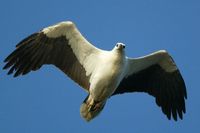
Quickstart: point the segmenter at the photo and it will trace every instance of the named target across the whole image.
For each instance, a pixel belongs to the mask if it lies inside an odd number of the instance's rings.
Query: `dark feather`
[[[3,69],[6,69],[11,68],[8,73],[8,74],[12,74],[14,71],[14,77],[16,77],[20,75],[24,75],[32,71],[38,70],[39,68],[45,64],[52,64],[56,66],[69,76],[72,79],[79,84],[79,85],[88,90],[90,85],[89,80],[89,76],[86,76],[86,72],[85,70],[78,60],[70,46],[66,37],[62,36],[55,38],[50,38],[46,36],[43,32],[39,32],[31,35],[23,40],[18,44],[16,46],[16,50],[9,55],[5,60],[6,64]]]
[[[176,122],[177,118],[177,113],[181,120],[183,117],[183,113],[185,113],[185,100],[187,97],[186,89],[184,81],[179,71],[179,70],[169,73],[171,72],[166,72],[158,65],[152,65],[152,66],[137,73],[135,73],[126,78],[123,79],[120,84],[116,90],[113,94],[113,95],[120,94],[127,92],[146,92],[155,97],[155,98],[157,105],[161,107],[162,111],[167,117],[169,119],[171,119],[171,114]]]

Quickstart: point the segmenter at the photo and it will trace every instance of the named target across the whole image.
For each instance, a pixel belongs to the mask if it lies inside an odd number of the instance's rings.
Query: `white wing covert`
[[[34,71],[39,69],[42,65],[47,64],[53,64],[61,70],[77,83],[88,91],[90,84],[89,79],[90,81],[90,76],[95,68],[98,60],[98,55],[103,51],[97,48],[88,42],[81,34],[73,23],[69,21],[65,22],[62,22],[52,26],[45,28],[39,32],[33,34],[23,40],[16,46],[16,50],[9,55],[4,61],[8,63],[4,67],[4,69],[10,68],[8,74],[15,72],[14,77],[26,74],[33,70]]]

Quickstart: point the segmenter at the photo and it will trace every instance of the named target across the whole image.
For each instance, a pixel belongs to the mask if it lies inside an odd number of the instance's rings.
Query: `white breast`
[[[90,89],[90,93],[93,98],[98,100],[99,101],[107,99],[115,90],[116,88],[119,84],[120,83],[123,72],[123,68],[125,64],[125,58],[116,54],[112,52],[110,52],[108,53],[103,55],[102,54],[100,58],[104,59],[102,60],[100,59],[101,63],[100,61],[99,64],[95,71],[96,71],[92,77]]]

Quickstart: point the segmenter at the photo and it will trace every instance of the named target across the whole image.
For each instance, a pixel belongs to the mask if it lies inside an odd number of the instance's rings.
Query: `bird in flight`
[[[8,74],[14,73],[14,78],[20,75],[24,75],[32,71],[35,71],[39,69],[44,65],[54,65],[68,76],[83,88],[84,88],[88,95],[83,102],[80,108],[80,115],[87,121],[89,121],[96,117],[103,109],[108,99],[112,96],[125,93],[134,92],[145,92],[155,97],[156,104],[161,108],[162,112],[166,115],[169,120],[172,116],[176,122],[178,116],[181,120],[186,111],[185,104],[185,100],[187,97],[186,87],[183,79],[174,61],[167,51],[161,50],[139,58],[130,58],[126,56],[126,49],[124,43],[117,43],[112,50],[108,51],[97,48],[85,39],[79,31],[74,23],[70,21],[65,21],[43,29],[40,31],[29,36],[17,44],[15,50],[3,61],[6,63],[3,69],[9,69]]]

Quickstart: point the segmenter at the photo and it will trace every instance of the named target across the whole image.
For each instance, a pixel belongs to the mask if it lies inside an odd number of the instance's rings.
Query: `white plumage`
[[[175,63],[168,53],[164,49],[143,57],[137,58],[130,58],[125,56],[125,45],[122,43],[117,43],[115,47],[110,51],[100,50],[87,41],[72,22],[66,21],[68,22],[62,22],[52,26],[45,28],[39,32],[33,34],[23,40],[16,46],[16,50],[9,55],[4,61],[8,63],[4,67],[4,69],[10,68],[8,74],[15,72],[14,76],[24,75],[33,70],[34,71],[39,69],[43,64],[50,64],[54,65],[61,70],[82,87],[89,93],[88,97],[86,98],[81,106],[81,116],[88,121],[92,119],[100,113],[109,97],[118,94],[129,92],[146,92],[155,97],[157,105],[161,107],[164,114],[170,119],[172,115],[175,120],[177,120],[177,113],[182,120],[182,114],[185,113],[185,99],[187,97],[185,84],[179,71]]]

